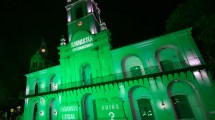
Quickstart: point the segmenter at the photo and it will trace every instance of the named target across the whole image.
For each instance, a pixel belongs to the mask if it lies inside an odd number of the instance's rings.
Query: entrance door
[[[137,102],[139,108],[139,112],[141,117],[141,120],[155,120],[153,110],[149,99],[143,98],[142,99],[138,99]]]
[[[171,97],[175,111],[178,119],[183,120],[194,120],[195,118],[192,110],[186,95],[176,95]]]

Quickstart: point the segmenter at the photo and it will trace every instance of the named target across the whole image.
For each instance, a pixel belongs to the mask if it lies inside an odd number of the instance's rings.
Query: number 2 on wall
[[[112,118],[109,120],[114,120],[114,113],[113,112],[109,112],[109,116]]]

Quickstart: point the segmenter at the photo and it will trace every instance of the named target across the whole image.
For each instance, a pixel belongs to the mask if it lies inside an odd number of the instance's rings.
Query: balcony
[[[205,67],[205,64],[203,59],[198,57],[199,58],[195,58],[187,60],[177,62],[173,62],[168,64],[164,64],[160,65],[163,67],[156,66],[152,66],[147,68],[134,70],[125,72],[112,74],[105,76],[93,78],[87,81],[92,81],[87,83],[82,81],[68,83],[66,84],[62,84],[54,85],[54,88],[50,86],[42,89],[39,89],[37,94],[35,94],[35,90],[30,90],[25,92],[29,93],[25,97],[41,95],[46,94],[59,92],[72,89],[84,88],[84,87],[102,84],[115,82],[119,82],[128,81],[128,80],[142,78],[159,76],[172,73],[185,71],[190,70],[196,70]]]

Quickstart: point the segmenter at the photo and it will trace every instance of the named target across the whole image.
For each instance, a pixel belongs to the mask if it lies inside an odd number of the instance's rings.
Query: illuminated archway
[[[52,97],[47,99],[46,99],[45,103],[47,104],[45,104],[47,109],[46,108],[45,114],[46,112],[46,119],[49,120],[57,120],[58,118],[59,103],[58,99]]]
[[[188,82],[184,80],[176,80],[169,83],[167,90],[168,88],[168,94],[171,101],[172,106],[174,110],[176,118],[180,120],[181,119],[202,119],[207,119],[204,111],[204,107],[201,101],[198,91],[197,92],[195,86]]]
[[[133,119],[136,120],[155,120],[155,117],[152,104],[151,105],[152,98],[151,100],[150,95],[147,89],[141,86],[138,86],[131,88],[129,92],[129,100],[132,112]]]
[[[185,66],[184,60],[180,51],[179,50],[179,49],[172,45],[165,45],[167,46],[163,46],[157,49],[155,55],[158,65],[160,69],[160,71],[170,71],[176,69],[182,68],[183,66],[184,64]]]
[[[87,94],[83,96],[82,103],[82,119],[85,120],[94,120],[95,118],[95,111],[94,113],[95,109],[95,101],[92,95],[91,94]]]
[[[175,112],[176,114],[178,119],[195,119],[193,113],[192,109],[191,108],[190,104],[187,98],[187,95],[183,95],[182,94],[178,95],[175,95],[171,97],[173,108],[174,106]]]
[[[142,63],[141,59],[139,57],[132,55],[130,56],[125,57],[122,61],[122,70],[125,78],[129,78],[144,75],[142,74],[146,74],[145,73]]]

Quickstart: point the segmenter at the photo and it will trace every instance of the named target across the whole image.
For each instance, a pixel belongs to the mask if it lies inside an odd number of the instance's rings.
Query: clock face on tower
[[[43,48],[42,47],[41,52],[45,53],[43,52],[45,52],[47,51]]]

